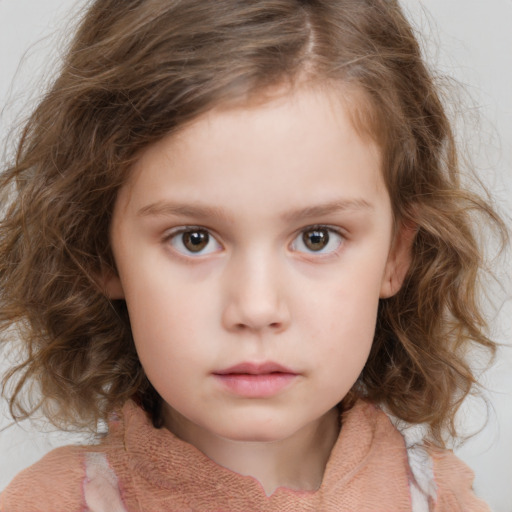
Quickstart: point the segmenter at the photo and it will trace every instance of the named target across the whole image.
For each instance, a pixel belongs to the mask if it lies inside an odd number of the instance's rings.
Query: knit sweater
[[[132,402],[127,403],[120,414],[109,423],[109,432],[98,445],[60,447],[18,475],[0,496],[0,512],[128,512],[213,511],[254,512],[261,511],[382,512],[386,511],[483,512],[490,509],[471,492],[472,472],[450,452],[433,449],[423,450],[424,458],[406,447],[406,440],[383,412],[373,405],[360,401],[342,417],[342,426],[339,437],[331,453],[320,488],[315,491],[296,491],[281,487],[268,497],[258,481],[251,477],[240,475],[218,465],[191,445],[178,439],[166,429],[155,429],[146,414]],[[414,469],[414,459],[421,460],[421,467]]]

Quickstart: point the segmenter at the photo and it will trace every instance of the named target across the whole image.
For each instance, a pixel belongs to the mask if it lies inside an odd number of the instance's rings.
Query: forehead
[[[155,200],[155,195],[164,199],[181,191],[187,194],[191,201],[199,201],[207,193],[213,202],[235,204],[234,191],[242,198],[247,192],[277,199],[278,191],[300,203],[308,198],[322,202],[330,200],[326,191],[331,187],[337,186],[336,196],[343,195],[361,196],[364,188],[366,193],[379,193],[383,187],[381,176],[381,153],[377,144],[368,135],[355,128],[352,110],[355,100],[354,95],[342,94],[337,89],[305,87],[292,90],[279,90],[270,97],[260,98],[249,103],[213,109],[175,133],[165,138],[142,151],[122,192],[126,199],[136,191],[138,206]]]
[[[233,94],[229,101],[223,101],[212,109],[212,113],[224,113],[232,111],[249,112],[260,109],[262,112],[266,109],[292,102],[298,105],[301,99],[308,98],[320,104],[329,104],[329,109],[334,116],[341,111],[351,123],[360,138],[369,144],[375,144],[383,151],[385,135],[381,112],[371,95],[359,84],[336,78],[326,78],[321,81],[315,76],[311,76],[306,72],[295,78],[291,77],[272,86],[251,90],[239,89],[233,89]],[[302,101],[303,106],[308,102]],[[321,114],[325,113],[322,109]]]

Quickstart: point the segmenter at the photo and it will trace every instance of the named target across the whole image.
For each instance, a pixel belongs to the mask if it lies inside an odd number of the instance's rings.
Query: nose
[[[268,331],[277,333],[286,329],[290,322],[290,313],[287,302],[283,276],[277,264],[264,256],[253,255],[253,257],[234,262],[226,271],[225,278],[225,301],[222,321],[225,329],[232,332],[257,332]]]

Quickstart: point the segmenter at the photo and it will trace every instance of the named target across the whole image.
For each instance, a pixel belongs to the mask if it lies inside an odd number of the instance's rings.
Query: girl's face
[[[117,198],[112,227],[112,243],[119,276],[109,280],[106,287],[113,298],[125,297],[137,351],[148,378],[164,400],[165,419],[171,430],[192,431],[199,435],[249,441],[283,440],[318,422],[349,392],[366,362],[373,339],[379,299],[397,292],[408,264],[408,244],[404,233],[394,234],[390,200],[381,175],[381,155],[376,145],[358,134],[336,93],[303,88],[292,94],[281,95],[263,105],[212,111],[179,132],[145,149]]]

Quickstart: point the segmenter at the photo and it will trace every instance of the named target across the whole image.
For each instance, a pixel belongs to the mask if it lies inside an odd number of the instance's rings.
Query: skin
[[[399,289],[409,262],[410,238],[404,228],[394,234],[392,210],[381,172],[381,155],[377,145],[357,132],[343,103],[334,97],[341,91],[306,87],[278,94],[262,104],[211,111],[181,130],[144,150],[119,194],[114,211],[111,235],[118,275],[107,278],[107,291],[112,298],[126,298],[137,352],[147,375],[164,401],[165,426],[221,465],[239,473],[255,477],[269,496],[279,486],[305,490],[318,489],[339,429],[336,406],[351,389],[366,362],[373,339],[379,299],[393,295]],[[271,361],[284,366],[293,374],[285,386],[269,396],[243,396],[226,387],[217,373],[241,362],[259,363]],[[196,253],[188,237],[209,239]]]

